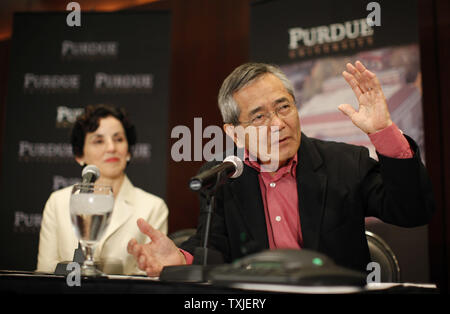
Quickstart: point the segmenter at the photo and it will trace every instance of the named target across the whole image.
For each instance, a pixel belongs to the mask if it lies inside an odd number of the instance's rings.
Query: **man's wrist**
[[[183,264],[188,264],[188,265],[193,263],[193,259],[194,259],[192,255],[188,252],[182,249],[179,249],[179,252],[182,256],[183,262],[184,260]]]
[[[383,131],[384,130],[388,129],[390,127],[394,124],[392,120],[390,118],[387,123],[386,122],[385,126],[367,133],[369,136]]]
[[[408,142],[404,136],[402,131],[393,123],[391,125],[373,134],[368,135],[371,141],[378,153],[385,156],[393,158],[411,158],[413,155]]]

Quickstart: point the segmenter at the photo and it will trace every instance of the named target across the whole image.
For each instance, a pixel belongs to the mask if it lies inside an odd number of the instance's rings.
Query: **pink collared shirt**
[[[259,172],[258,176],[264,207],[269,245],[270,249],[281,248],[289,248],[300,249],[303,243],[299,214],[298,199],[296,176],[297,154],[289,160],[287,164],[283,166],[274,173],[268,172],[261,172],[261,165],[256,161],[252,161],[246,152],[244,163],[253,168]]]
[[[264,172],[260,172],[260,163],[250,160],[246,154],[244,162],[249,166],[259,171],[258,175],[264,206],[268,239],[270,249],[283,248],[290,248],[299,249],[303,246],[303,242],[299,215],[297,187],[296,176],[297,154],[284,166],[274,173]],[[392,125],[378,132],[369,135],[370,140],[380,154],[388,157],[401,159],[406,158],[413,158],[413,153],[411,150],[408,142],[396,125]],[[185,255],[187,264],[191,264],[193,260],[193,256],[184,250],[180,250]]]

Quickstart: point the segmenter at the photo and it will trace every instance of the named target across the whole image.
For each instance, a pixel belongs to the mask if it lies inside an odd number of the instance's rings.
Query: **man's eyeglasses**
[[[283,102],[276,106],[275,110],[264,113],[257,113],[254,117],[247,121],[240,121],[241,124],[247,124],[255,126],[261,126],[266,125],[270,122],[272,118],[272,114],[275,114],[278,118],[283,119],[289,117],[296,112],[296,108],[294,103],[288,102]]]

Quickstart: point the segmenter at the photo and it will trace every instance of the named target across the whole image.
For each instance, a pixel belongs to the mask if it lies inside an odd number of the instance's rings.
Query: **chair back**
[[[182,229],[172,233],[169,235],[168,236],[175,244],[177,247],[179,246],[188,239],[196,233],[196,229],[190,228],[186,229]]]
[[[381,237],[377,235],[372,232],[366,230],[365,232],[368,244],[372,262],[377,262],[380,266],[381,278],[381,282],[400,282],[401,278],[400,268],[397,257],[389,246]]]

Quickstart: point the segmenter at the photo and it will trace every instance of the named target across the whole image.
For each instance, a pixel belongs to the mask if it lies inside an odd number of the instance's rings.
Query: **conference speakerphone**
[[[299,250],[282,249],[278,250],[268,250],[242,258],[231,264],[216,266],[208,273],[208,278],[212,283],[224,285],[230,284],[241,283],[282,284],[312,286],[354,286],[361,287],[366,285],[366,274],[338,266],[328,257],[317,252],[305,249]]]

